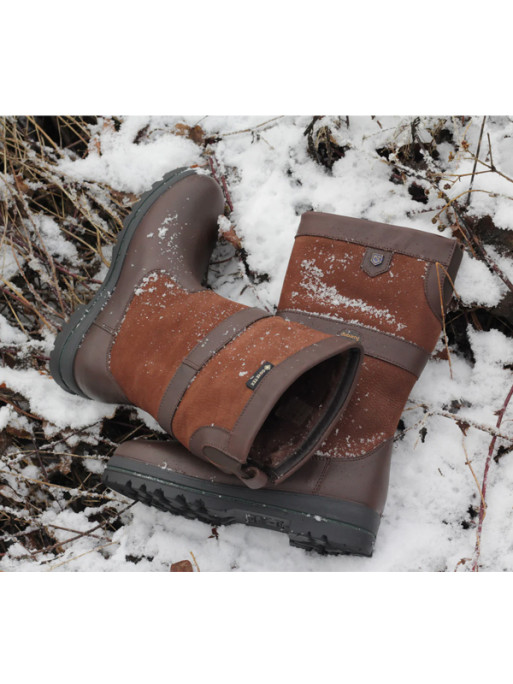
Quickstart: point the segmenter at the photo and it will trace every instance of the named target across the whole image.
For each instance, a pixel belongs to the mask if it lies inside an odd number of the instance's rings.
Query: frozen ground
[[[118,129],[99,123],[89,155],[83,159],[64,159],[60,171],[79,181],[102,182],[118,190],[139,194],[174,167],[206,163],[203,148],[186,136],[176,136],[176,124],[199,125],[212,142],[214,169],[226,177],[233,208],[230,219],[247,254],[247,267],[256,274],[268,274],[268,280],[250,282],[240,261],[235,258],[211,268],[210,283],[219,293],[248,304],[275,308],[300,214],[310,208],[412,227],[451,236],[452,213],[443,210],[445,203],[468,189],[474,164],[469,154],[477,150],[482,120],[445,117],[444,134],[433,133],[440,119],[332,117],[316,122],[311,143],[322,161],[322,126],[330,125],[333,145],[345,152],[329,170],[310,155],[305,131],[312,117],[285,117],[274,119],[221,117],[129,118]],[[109,535],[85,536],[65,545],[57,558],[49,552],[27,558],[26,548],[16,542],[0,560],[0,570],[169,570],[171,563],[194,556],[202,571],[384,571],[448,571],[470,569],[475,550],[481,484],[490,443],[500,410],[513,383],[513,341],[506,328],[485,330],[470,322],[464,327],[465,342],[452,347],[452,379],[442,340],[411,396],[395,446],[388,500],[373,558],[323,557],[289,547],[287,535],[238,525],[218,528],[216,538],[208,525],[166,514],[138,503],[121,514],[122,526]],[[114,407],[66,395],[49,377],[35,370],[1,367],[0,383],[28,399],[31,412],[42,418],[49,437],[61,428],[86,428],[91,450],[85,464],[92,474],[101,471],[103,463],[95,454],[95,439],[103,418],[113,414]],[[513,401],[505,412],[499,432],[508,438],[497,439],[490,465],[479,563],[482,570],[513,570],[513,453],[508,452],[513,440]],[[513,121],[490,117],[482,139],[480,159],[490,164],[488,134],[496,171],[475,175],[467,215],[475,218],[487,216],[509,240],[513,226]],[[494,311],[509,291],[503,281],[483,260],[466,253],[455,287],[472,322],[472,311]],[[41,519],[45,524],[82,531],[92,528],[87,509],[77,512],[56,500]],[[39,225],[48,249],[73,265],[78,257],[55,221],[47,219]],[[22,499],[30,481],[43,479],[39,465],[27,465],[21,476],[10,473],[7,452],[0,476]],[[485,251],[506,277],[513,281],[513,254],[490,242]],[[0,344],[20,348],[27,343],[24,333],[0,315]],[[27,428],[27,419],[7,404],[0,408],[0,427]],[[5,245],[0,250],[0,272],[5,281],[13,277],[18,267]],[[400,156],[411,143],[413,122],[421,162],[412,163]],[[42,354],[49,354],[54,337],[47,332],[39,343]],[[131,502],[116,494],[107,494],[121,510]],[[74,535],[53,527],[56,540],[64,542]],[[436,161],[426,151],[436,134]],[[501,320],[512,321],[513,317],[503,311]],[[141,413],[141,418],[154,428],[154,423]],[[418,202],[419,187],[426,195]],[[134,142],[142,129],[145,137]]]

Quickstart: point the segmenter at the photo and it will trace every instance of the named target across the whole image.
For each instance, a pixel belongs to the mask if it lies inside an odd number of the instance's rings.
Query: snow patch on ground
[[[160,179],[169,171],[178,167],[187,166],[200,162],[199,148],[189,139],[173,135],[173,125],[182,119],[176,118],[159,120],[148,117],[126,117],[117,131],[101,122],[97,125],[98,133],[99,149],[94,147],[86,158],[72,161],[67,159],[60,162],[59,169],[77,180],[81,180],[105,183],[119,190],[140,193],[149,189],[152,184]],[[151,140],[144,139],[135,144],[136,134],[150,122],[155,129],[163,129]]]
[[[23,344],[26,340],[26,336],[22,332],[22,331],[10,325],[3,315],[0,314],[0,345],[5,346]]]
[[[459,272],[457,278],[456,290],[465,305],[473,305],[494,306],[498,304],[507,291],[506,287],[498,277],[492,273],[485,263],[476,259],[465,253],[463,257]]]
[[[69,545],[57,565],[50,555],[39,557],[39,563],[20,559],[27,551],[17,543],[0,562],[2,570],[14,570],[169,571],[170,563],[195,556],[202,571],[352,571],[415,570],[447,571],[466,569],[475,546],[475,519],[468,510],[479,506],[480,497],[468,460],[481,483],[491,437],[480,425],[493,429],[512,381],[513,341],[497,331],[468,331],[476,364],[452,353],[452,379],[447,361],[431,359],[416,385],[403,414],[405,430],[394,445],[389,495],[373,558],[323,557],[290,547],[285,534],[238,525],[217,528],[217,539],[208,525],[167,514],[138,503],[122,514],[123,526],[111,535],[111,542],[86,536]],[[351,117],[349,127],[342,123],[337,135],[349,149],[329,173],[308,155],[304,131],[311,117],[284,117],[252,133],[246,131],[264,122],[261,117],[207,117],[200,122],[207,134],[222,134],[215,150],[218,166],[226,175],[234,208],[230,219],[220,219],[221,231],[233,226],[245,247],[249,269],[271,276],[257,285],[249,285],[242,266],[233,266],[210,282],[218,293],[251,306],[276,307],[301,213],[312,209],[402,225],[438,235],[432,220],[441,199],[430,189],[426,205],[413,201],[406,184],[390,183],[391,167],[375,151],[390,142],[408,143],[412,121],[411,117]],[[197,124],[197,117],[127,117],[117,130],[100,120],[95,134],[97,142],[85,159],[61,160],[59,169],[77,180],[106,183],[119,190],[140,193],[173,168],[204,162],[200,148],[189,139],[171,134],[176,123]],[[115,407],[68,395],[49,378],[34,371],[0,368],[0,383],[28,398],[31,410],[48,422],[45,429],[90,426],[113,413]],[[485,570],[513,570],[513,455],[508,453],[490,468],[481,560]],[[494,173],[477,175],[469,207],[476,216],[490,215],[502,229],[513,230],[512,184]],[[496,306],[507,290],[498,277],[483,263],[465,254],[455,288],[466,305]],[[513,123],[506,118],[487,119],[495,166],[513,177]],[[461,149],[454,161],[449,159],[449,144],[438,147],[448,174],[462,175],[449,194],[454,197],[469,187],[473,163]],[[50,524],[84,531],[91,527],[84,514],[56,506],[46,514]],[[52,219],[41,225],[49,249],[71,260],[74,256],[57,234]],[[0,245],[0,271],[7,281],[18,271],[7,244]],[[0,318],[0,343],[23,345],[24,336]],[[0,430],[24,420],[10,406],[0,407]],[[513,262],[495,251],[488,250],[503,271],[513,279]],[[481,122],[475,119],[467,135],[470,149],[476,149]],[[510,405],[500,430],[513,438],[513,409]],[[452,406],[468,429],[443,415]],[[129,506],[130,500],[111,492],[113,506]],[[151,417],[139,410],[139,416],[152,430],[161,430]],[[46,332],[41,347],[49,353],[53,337]],[[88,468],[99,469],[92,444]],[[41,474],[35,465],[23,473],[37,479]],[[149,125],[149,134],[137,142],[138,132]],[[455,135],[461,134],[463,125],[453,120]],[[70,535],[62,531],[62,542]]]
[[[61,389],[53,379],[49,376],[41,374],[34,369],[16,370],[6,367],[0,367],[0,386],[3,382],[11,390],[20,393],[29,400],[30,410],[59,428],[80,428],[95,424],[104,417],[113,416],[116,406],[90,400],[70,394]]]

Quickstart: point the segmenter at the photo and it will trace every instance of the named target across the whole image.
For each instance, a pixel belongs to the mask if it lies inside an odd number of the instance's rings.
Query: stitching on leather
[[[375,447],[370,451],[362,455],[353,457],[327,457],[336,462],[341,461],[347,462],[348,461],[356,461],[363,460],[372,456],[378,451],[385,448],[391,443],[393,444],[394,440],[394,436],[393,436],[386,439],[381,442]]]
[[[197,372],[201,369],[202,365],[200,365],[196,363],[190,359],[186,357],[183,361],[182,359],[181,365],[186,365]]]
[[[389,244],[382,244],[366,241],[362,238],[360,241],[353,238],[343,237],[339,237],[325,233],[316,233],[302,232],[295,237],[312,237],[351,243],[366,247],[372,247],[386,251],[391,251],[415,258],[419,258],[422,260],[432,263],[438,261],[447,267],[449,261],[443,261],[440,259],[428,257],[419,252],[415,253],[407,251],[406,249],[393,247]],[[423,231],[418,231],[422,233]]]
[[[224,428],[215,425],[213,426],[202,426],[196,429],[190,438],[188,444],[190,445],[194,438],[199,432],[207,429],[221,432],[229,438],[230,434],[229,431]],[[202,448],[209,446],[213,448],[218,449],[224,453],[226,453],[222,441],[218,441],[213,437],[215,437],[219,440],[221,440],[221,436],[215,433],[208,441],[202,444]],[[230,456],[230,453],[225,455]]]
[[[113,335],[114,331],[108,326],[102,324],[98,324],[94,320],[92,324],[100,330],[110,335],[110,340],[107,347],[104,363],[104,367],[105,373],[110,382],[114,385],[122,396],[127,399],[126,395],[123,389],[117,381],[114,376],[110,368],[111,353],[113,342]]]
[[[124,390],[115,379],[110,367],[113,347],[119,333],[121,326],[125,319],[129,308],[135,296],[135,292],[140,286],[145,278],[155,273],[159,274],[163,274],[168,277],[172,278],[168,272],[161,269],[157,269],[143,274],[137,282],[133,289],[128,302],[122,311],[122,313],[114,329],[111,328],[111,339],[107,349],[106,362],[106,366],[108,375],[114,382],[124,396],[126,396]],[[116,290],[114,290],[107,301],[108,302]]]
[[[450,269],[457,247],[456,242],[453,246],[450,257],[448,265],[446,267],[447,273]],[[441,284],[442,292],[442,299],[443,297],[443,293],[447,277],[448,276],[444,273],[444,277]],[[444,306],[447,306],[450,302],[453,296],[454,292],[454,288],[452,288],[452,291],[448,300],[447,305],[446,305],[444,301]],[[452,281],[455,281],[451,274]]]
[[[421,371],[416,371],[412,369],[413,363],[411,367],[404,363],[402,363],[398,360],[391,357],[388,357],[383,354],[380,354],[376,352],[371,353],[367,353],[364,347],[364,353],[374,358],[384,361],[402,369],[410,373],[416,377],[420,376]],[[427,357],[426,360],[427,363]]]
[[[138,280],[136,284],[133,288],[131,294],[127,303],[123,310],[121,315],[114,329],[114,334],[116,337],[120,330],[121,326],[125,319],[132,302],[136,295],[136,291],[142,284],[144,280],[154,274],[163,275],[167,277],[176,282],[176,278],[175,280],[168,271],[161,269],[157,269],[155,270],[149,271],[141,275],[140,279]],[[186,291],[184,287],[182,289]]]
[[[176,282],[177,281],[168,270],[160,268],[143,273],[137,281],[133,288],[129,298],[116,324],[115,328],[110,328],[111,340],[108,347],[106,361],[106,366],[108,375],[114,382],[124,396],[126,396],[124,390],[115,379],[110,368],[112,352],[113,347],[129,309],[136,295],[136,291],[142,284],[144,280],[154,274],[168,278]],[[179,285],[183,290],[189,294],[194,294],[203,290],[190,290]],[[115,292],[115,288],[107,301],[107,304]],[[104,324],[97,325],[100,327]],[[164,396],[162,396],[161,403]]]
[[[100,323],[95,322],[97,321],[93,321],[92,325],[93,325],[106,332],[111,335],[116,331],[106,324]]]
[[[221,347],[217,348],[205,359],[201,365],[187,362],[187,357],[181,362],[175,373],[169,382],[159,404],[158,414],[164,401],[167,401],[173,390],[173,381],[177,375],[181,367],[185,365],[196,371],[194,376],[189,381],[180,396],[172,414],[168,420],[169,430],[172,433],[172,423],[180,405],[193,379],[207,364],[211,359],[234,340],[233,336],[226,340]],[[271,316],[272,315],[262,311],[261,313],[267,315],[262,315],[250,321],[243,328],[232,331],[242,334],[258,321]],[[211,334],[219,327],[217,326],[203,337],[203,343],[207,336]],[[243,311],[248,310],[242,309],[232,315],[236,315]],[[219,325],[220,326],[229,319],[225,319]],[[194,352],[195,347],[189,354]]]
[[[424,284],[425,297],[431,311],[439,324],[442,324],[443,319],[440,307],[443,305],[445,310],[445,305],[443,302],[439,302],[435,295],[435,301],[431,301],[428,288],[430,279],[436,279],[438,285],[438,277],[436,271],[436,262],[430,263],[430,264],[426,273]],[[445,274],[443,274],[440,285],[443,301],[443,290],[445,282]]]
[[[281,317],[284,312],[288,312],[304,316],[322,319],[332,323],[344,325],[350,327],[361,328],[376,334],[382,335],[414,347],[421,352],[427,353],[425,349],[413,342],[387,332],[376,330],[362,323],[348,323],[342,319],[336,319],[322,314],[318,314],[311,312],[307,312],[297,309],[292,309],[288,308],[286,309],[282,309],[278,312]]]
[[[172,434],[172,424],[180,404],[184,397],[192,381],[196,376],[198,371],[197,370],[187,384],[178,395],[174,410],[171,415],[167,419],[167,426],[162,426]],[[157,413],[157,416],[163,404],[175,390],[175,386],[174,381],[184,364],[182,362],[169,382],[167,387],[161,399]],[[191,367],[192,371],[196,369]]]
[[[313,489],[312,493],[316,495],[318,494],[320,489],[326,478],[328,470],[331,464],[331,458],[322,457],[325,461],[320,475]]]
[[[430,355],[426,350],[413,342],[395,336],[389,333],[375,330],[363,324],[350,324],[343,321],[335,320],[322,315],[310,314],[297,310],[289,309],[285,309],[279,312],[281,316],[285,312],[296,313],[308,317],[318,318],[336,324],[340,323],[350,328],[361,328],[368,331],[373,334],[379,335],[383,335],[397,341],[402,344],[406,344],[414,348],[421,358],[414,361],[418,364],[422,362],[424,367]],[[421,369],[418,373],[412,369],[413,364],[410,366],[384,354],[376,352],[368,353],[364,347],[364,353],[375,358],[379,359],[401,368],[411,373],[417,377],[420,377]]]

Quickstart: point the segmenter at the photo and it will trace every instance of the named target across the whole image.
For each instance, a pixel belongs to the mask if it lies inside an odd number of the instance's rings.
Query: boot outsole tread
[[[340,520],[330,519],[313,514],[285,508],[279,504],[279,491],[275,499],[276,503],[261,503],[244,499],[246,487],[234,487],[238,496],[219,494],[219,490],[207,491],[184,485],[184,480],[201,485],[201,481],[187,476],[176,477],[182,482],[165,481],[158,477],[151,477],[127,469],[107,466],[103,476],[103,484],[132,499],[166,512],[190,519],[195,519],[212,526],[232,525],[237,523],[287,533],[291,545],[307,551],[325,555],[338,555],[345,554],[372,556],[377,529],[376,524],[373,531]],[[322,498],[310,496],[311,505],[319,507]],[[341,509],[347,502],[340,502]],[[367,509],[373,516],[378,515]]]

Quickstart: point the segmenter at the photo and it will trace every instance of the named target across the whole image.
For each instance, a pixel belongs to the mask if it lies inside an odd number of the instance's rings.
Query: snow
[[[19,330],[10,325],[3,315],[0,314],[0,346],[6,346],[14,344],[20,344],[24,342],[26,338],[24,334]]]
[[[458,294],[465,305],[470,305],[474,304],[486,306],[494,306],[498,304],[508,289],[497,276],[491,273],[488,267],[482,262],[474,259],[465,253],[458,274],[456,288]]]
[[[62,428],[68,427],[77,428],[87,427],[96,423],[103,418],[113,415],[115,409],[112,405],[89,400],[78,396],[69,394],[62,390],[49,375],[43,375],[34,369],[16,370],[6,367],[0,367],[0,386],[3,382],[10,389],[20,393],[29,399],[30,410],[57,427]]]
[[[149,189],[151,184],[161,179],[165,173],[175,168],[199,163],[201,161],[198,147],[189,139],[173,135],[173,126],[180,118],[161,120],[155,117],[127,117],[118,132],[107,122],[100,121],[97,126],[97,139],[100,143],[101,156],[94,143],[90,153],[86,158],[72,161],[67,159],[60,162],[60,169],[77,180],[94,181],[105,183],[119,190],[140,193]],[[151,122],[155,133],[152,139],[141,144],[134,143],[137,133]]]
[[[468,569],[476,541],[476,520],[468,512],[479,508],[480,496],[466,456],[481,484],[491,435],[477,426],[493,429],[512,381],[513,340],[496,330],[482,332],[468,329],[475,364],[452,352],[452,378],[447,360],[431,359],[412,393],[403,415],[405,430],[395,441],[388,499],[373,558],[323,557],[290,547],[286,534],[238,525],[218,528],[218,539],[208,525],[167,514],[137,502],[122,514],[123,525],[106,540],[102,529],[95,538],[86,536],[68,544],[57,562],[51,554],[40,556],[38,562],[22,558],[27,551],[16,543],[0,561],[0,570],[168,571],[172,562],[195,557],[202,571],[357,571],[410,570],[450,571]],[[409,142],[412,117],[353,117],[333,132],[339,143],[349,148],[330,173],[308,156],[304,131],[311,117],[283,117],[253,132],[240,132],[264,122],[260,117],[205,117],[200,122],[207,134],[221,133],[222,140],[214,146],[218,169],[226,175],[234,208],[230,218],[219,220],[222,232],[233,226],[245,247],[248,266],[256,273],[269,273],[270,280],[251,285],[240,262],[211,269],[210,284],[221,294],[251,306],[276,307],[300,215],[310,209],[366,218],[440,234],[432,219],[445,202],[430,188],[426,205],[413,201],[406,184],[390,183],[391,168],[375,150],[392,142]],[[60,169],[74,179],[108,184],[121,191],[140,193],[174,167],[205,163],[200,148],[189,139],[173,134],[176,123],[197,124],[199,117],[128,117],[116,132],[106,119],[99,121],[90,153],[85,159],[62,159]],[[17,370],[5,367],[0,368],[0,383],[28,398],[30,410],[46,420],[46,431],[91,426],[93,439],[95,426],[116,407],[66,394],[50,378],[31,369]],[[513,454],[507,454],[490,466],[487,498],[488,506],[481,543],[482,570],[513,570]],[[470,210],[474,216],[489,216],[504,230],[513,230],[512,183],[494,172],[476,176],[471,195]],[[507,291],[501,280],[484,264],[466,253],[455,286],[465,305],[496,306]],[[496,167],[513,178],[513,121],[491,116],[487,124]],[[472,165],[462,148],[451,160],[453,146],[445,142],[437,146],[444,172],[454,185],[446,193],[452,198],[469,188]],[[52,219],[42,218],[39,228],[51,253],[72,260],[77,256]],[[45,523],[84,531],[91,527],[84,513],[57,506],[46,512]],[[24,346],[26,337],[0,316],[0,344]],[[6,281],[14,276],[17,269],[7,244],[0,244],[0,273]],[[24,419],[8,406],[0,407],[0,430]],[[513,277],[513,262],[490,247],[486,250],[509,277]],[[481,120],[473,119],[467,134],[470,150],[476,150]],[[513,408],[510,404],[500,432],[513,438]],[[461,139],[465,128],[460,119],[447,120],[455,139]],[[110,491],[107,496],[120,510],[131,501]],[[101,466],[91,446],[87,467],[97,473]],[[441,414],[451,411],[469,425],[465,434],[457,422]],[[141,410],[138,416],[155,431],[161,431],[155,421]],[[430,121],[422,119],[418,133],[427,139]],[[72,534],[57,529],[57,538],[65,542]],[[47,335],[41,348],[51,349],[52,335]],[[146,136],[136,143],[138,131],[149,126]],[[30,478],[39,479],[39,469],[34,465]],[[418,184],[428,187],[420,168]],[[167,227],[156,227],[162,238]],[[427,428],[423,439],[418,432],[423,427]],[[499,438],[496,447],[509,443]],[[452,236],[447,227],[441,234]]]
[[[8,280],[18,272],[18,265],[14,256],[12,248],[7,243],[0,240],[0,270],[1,278]]]
[[[342,306],[365,312],[379,321],[385,321],[391,324],[395,327],[397,333],[406,326],[397,321],[391,312],[386,309],[378,309],[359,299],[351,299],[340,294],[336,287],[327,287],[323,281],[324,273],[317,267],[314,259],[309,260],[303,260],[301,266],[307,276],[300,284],[303,289],[306,290],[312,301],[319,301],[331,304],[333,306]],[[292,293],[292,300],[293,302],[297,293]]]
[[[59,226],[55,220],[48,216],[42,214],[38,217],[38,223],[34,228],[40,232],[44,244],[47,250],[53,255],[61,259],[67,259],[73,264],[77,257],[77,251],[75,246],[65,238]],[[32,226],[28,220],[26,223],[29,230]]]

